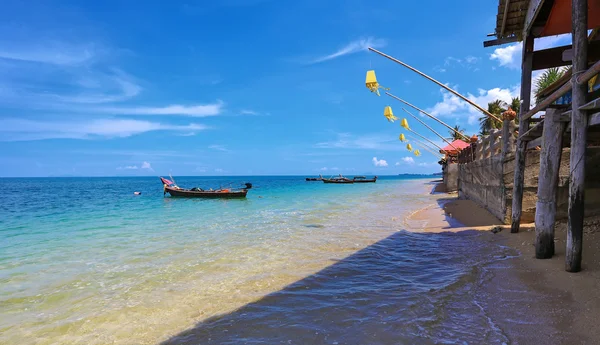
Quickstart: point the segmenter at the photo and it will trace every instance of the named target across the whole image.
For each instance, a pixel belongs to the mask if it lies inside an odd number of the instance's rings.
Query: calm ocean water
[[[404,216],[433,202],[426,181],[395,177],[381,178],[376,184],[334,185],[305,181],[300,177],[239,177],[221,178],[175,177],[180,186],[218,187],[220,183],[238,185],[251,181],[254,185],[246,200],[213,200],[164,198],[159,178],[64,178],[0,179],[3,195],[0,207],[0,344],[155,344],[165,340],[171,343],[328,343],[332,344],[419,343],[478,343],[503,343],[508,339],[467,295],[478,282],[477,267],[503,254],[504,249],[479,240],[476,234],[424,234],[402,231]]]

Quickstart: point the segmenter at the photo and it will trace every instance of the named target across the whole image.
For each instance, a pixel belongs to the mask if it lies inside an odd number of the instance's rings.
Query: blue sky
[[[403,118],[401,104],[383,94],[380,98],[365,89],[365,71],[375,68],[379,81],[394,94],[430,112],[447,122],[466,128],[468,134],[477,133],[478,112],[416,74],[366,50],[371,45],[457,88],[483,106],[495,98],[508,99],[519,94],[520,45],[483,49],[482,42],[494,28],[497,0],[451,2],[435,1],[436,11],[426,12],[421,3],[393,1],[305,1],[225,0],[192,2],[72,1],[6,2],[0,15],[0,176],[85,176],[172,175],[365,174],[427,173],[440,171],[437,158],[423,149],[420,157],[413,156],[397,138],[401,131],[399,122],[389,123],[383,116],[384,107],[391,104],[396,115]],[[536,49],[567,43],[568,37],[558,36],[536,42]],[[418,124],[410,121],[412,128],[441,145],[441,140]],[[447,130],[429,119],[428,124],[447,136]]]

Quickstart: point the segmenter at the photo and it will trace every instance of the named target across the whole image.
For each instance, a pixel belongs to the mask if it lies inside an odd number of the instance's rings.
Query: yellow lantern
[[[414,151],[415,156],[417,156],[417,157],[421,155],[420,151],[418,149]]]
[[[401,127],[406,128],[404,129],[410,130],[410,128],[406,119],[407,118],[403,118],[401,122]]]
[[[376,93],[379,97],[380,95],[378,88],[379,89],[381,88],[385,90],[389,90],[379,85],[374,70],[368,70],[366,76],[366,86],[370,91]]]
[[[411,145],[412,144],[407,144],[407,146],[406,146],[409,151],[412,151],[413,149]]]
[[[384,115],[389,122],[393,122],[396,120],[398,120],[398,118],[393,115],[392,109],[390,106],[386,106],[384,109]]]
[[[399,139],[401,142],[405,142],[406,140],[406,139],[403,133],[401,133],[399,137]]]

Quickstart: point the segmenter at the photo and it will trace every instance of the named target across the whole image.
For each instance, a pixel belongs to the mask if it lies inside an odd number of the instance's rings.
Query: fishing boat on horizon
[[[312,178],[308,177],[307,176],[306,181],[322,181],[324,179],[322,175],[318,175],[320,176],[317,178]]]
[[[160,177],[160,179],[163,184],[163,195],[169,194],[172,197],[206,198],[245,198],[247,194],[248,190],[252,188],[252,183],[245,183],[243,188],[221,188],[214,190],[212,189],[206,190],[196,187],[189,189],[180,188],[180,187],[176,185],[173,178],[170,180]]]

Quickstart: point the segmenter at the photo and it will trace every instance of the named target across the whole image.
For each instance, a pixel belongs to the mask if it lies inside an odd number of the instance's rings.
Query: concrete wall
[[[484,207],[500,220],[504,220],[505,216],[505,205],[506,199],[504,194],[502,162],[502,157],[499,155],[495,157],[483,159],[465,164],[459,164],[458,181],[458,189],[459,197],[470,199]]]
[[[460,165],[458,175],[458,189],[459,197],[473,200],[490,211],[494,215],[506,224],[510,223],[512,212],[512,193],[514,178],[514,155],[509,155],[502,163],[502,156],[498,156]],[[585,197],[586,217],[600,214],[600,147],[595,147],[587,149],[586,162],[586,193]],[[535,217],[539,169],[540,151],[534,150],[527,152],[526,157],[523,204],[522,222],[533,222]],[[568,208],[569,182],[569,169],[570,149],[563,149],[561,160],[559,187],[557,194],[557,219],[567,219]]]
[[[451,164],[447,164],[443,172],[443,181],[446,187],[446,191],[448,192],[452,192],[457,191],[458,185],[458,165],[460,164],[454,163],[449,163]]]

